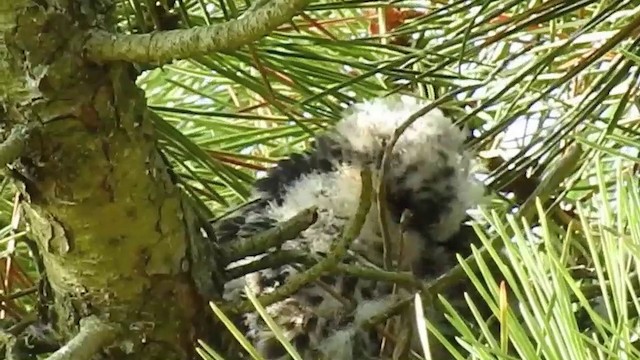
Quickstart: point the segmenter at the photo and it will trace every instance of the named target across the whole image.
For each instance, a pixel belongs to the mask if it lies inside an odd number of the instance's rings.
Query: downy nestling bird
[[[296,251],[318,257],[325,256],[353,217],[358,206],[361,187],[360,171],[367,166],[376,175],[384,149],[396,129],[413,114],[429,104],[410,97],[377,99],[352,106],[333,130],[317,135],[311,148],[303,154],[295,154],[282,161],[255,184],[255,201],[243,210],[214,224],[218,241],[224,243],[259,233],[313,206],[317,207],[317,220],[297,237],[282,244],[279,249]],[[459,231],[468,210],[476,205],[482,195],[482,186],[473,177],[471,156],[463,148],[465,133],[444,116],[441,111],[434,109],[414,122],[400,137],[393,150],[390,169],[385,178],[386,200],[394,249],[398,268],[409,269],[417,277],[428,280],[436,278],[457,264],[455,253],[468,251],[469,243],[454,236]],[[381,359],[380,350],[381,334],[374,329],[360,327],[369,318],[383,311],[398,298],[391,283],[332,273],[322,277],[282,301],[267,306],[267,310],[305,360],[329,358],[339,360]],[[344,263],[382,269],[384,248],[375,200],[362,229],[350,248]],[[245,284],[259,295],[272,293],[291,276],[305,270],[303,264],[288,264],[280,267],[265,269],[228,282],[225,287],[225,299],[238,302],[242,299]],[[267,360],[290,359],[287,353],[257,313],[247,313],[242,316],[242,325],[248,338]],[[248,257],[229,264],[228,268],[247,264],[266,255]],[[405,209],[411,215],[401,224],[401,217]],[[401,252],[397,239],[401,230],[403,239]]]

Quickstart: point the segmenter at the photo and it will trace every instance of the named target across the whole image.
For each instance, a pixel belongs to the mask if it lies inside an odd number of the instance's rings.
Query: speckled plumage
[[[237,214],[215,224],[218,240],[224,242],[251,235],[289,218],[312,205],[318,208],[318,220],[295,239],[285,242],[280,248],[321,256],[329,252],[330,245],[341,233],[357,209],[361,185],[359,175],[362,167],[370,167],[375,173],[385,145],[399,125],[426,104],[412,98],[376,99],[356,105],[350,109],[332,131],[319,135],[311,149],[281,162],[256,184],[256,203]],[[412,214],[402,230],[404,242],[399,267],[412,270],[417,276],[429,279],[439,276],[456,264],[455,253],[468,247],[453,237],[460,227],[467,210],[475,205],[482,193],[481,186],[472,179],[470,156],[463,151],[464,134],[437,110],[432,110],[407,129],[395,146],[386,183],[387,201],[393,238],[399,238],[401,213],[406,209]],[[335,360],[379,359],[379,338],[377,332],[362,330],[359,325],[393,302],[392,284],[339,275],[321,277],[321,282],[333,290],[333,295],[318,284],[311,284],[284,300],[267,307],[268,312],[283,329],[305,360],[328,358]],[[245,284],[260,295],[272,292],[292,274],[303,271],[302,264],[289,264],[276,269],[266,269],[229,282],[225,289],[225,298],[238,302]],[[383,245],[378,220],[377,207],[373,204],[360,234],[352,245],[346,262],[382,266]],[[242,317],[246,334],[266,359],[272,360],[289,358],[258,314],[250,313]],[[255,260],[260,256],[240,260],[228,266],[233,267]],[[399,255],[399,244],[394,244],[394,255]]]

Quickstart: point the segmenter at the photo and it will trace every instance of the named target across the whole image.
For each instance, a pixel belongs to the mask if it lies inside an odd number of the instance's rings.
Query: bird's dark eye
[[[305,328],[309,331],[307,332],[313,332],[318,324],[318,319],[316,316],[312,316],[306,320]]]
[[[324,275],[320,277],[319,280],[327,284],[332,286],[335,285],[336,281],[335,282],[336,278],[334,276]]]
[[[370,287],[363,286],[360,290],[360,292],[363,298],[366,299],[371,299],[373,296],[373,291],[374,289]]]
[[[359,279],[355,277],[349,276],[350,277],[345,277],[343,280],[343,293],[348,296],[352,296],[356,289],[356,286],[358,286]]]
[[[384,251],[384,244],[381,242],[377,242],[373,244],[373,246],[374,252],[378,255],[382,255]],[[376,235],[380,237],[382,237],[382,235],[379,231]]]
[[[309,303],[313,306],[317,306],[319,305],[323,302],[324,298],[322,296],[318,295],[310,295],[308,299]]]
[[[295,337],[294,338],[292,342],[294,346],[298,349],[306,348],[309,345],[310,341],[309,337],[305,334],[300,334]]]
[[[286,350],[275,337],[271,337],[262,341],[259,346],[259,352],[267,359],[277,359],[287,354]]]

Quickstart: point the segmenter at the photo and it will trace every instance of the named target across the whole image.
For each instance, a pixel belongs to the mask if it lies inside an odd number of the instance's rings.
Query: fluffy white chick
[[[256,183],[256,202],[245,211],[215,224],[218,241],[225,242],[249,236],[288,219],[313,205],[319,209],[317,221],[297,237],[284,243],[280,248],[323,257],[356,212],[361,186],[359,175],[362,168],[367,167],[376,173],[384,149],[398,127],[413,114],[429,104],[410,97],[388,99],[377,99],[354,105],[332,130],[317,136],[311,149],[304,154],[295,154],[280,163]],[[385,179],[386,200],[395,255],[405,254],[398,262],[401,267],[410,269],[417,276],[427,279],[435,278],[456,265],[456,253],[468,251],[468,240],[455,237],[466,215],[466,210],[476,205],[482,194],[482,187],[473,177],[471,156],[463,148],[465,134],[438,110],[434,109],[414,122],[400,137],[392,153],[390,170]],[[267,310],[305,359],[331,358],[335,360],[379,359],[379,334],[360,325],[393,303],[392,284],[333,273],[320,279],[325,285],[310,284],[283,301],[268,306]],[[375,202],[360,233],[353,243],[345,262],[366,266],[382,266],[383,244]],[[245,283],[261,294],[273,292],[290,276],[304,270],[303,264],[287,264],[277,268],[264,269],[227,283],[225,298],[236,302]],[[242,318],[246,334],[267,360],[290,358],[257,313],[248,313]],[[255,256],[232,263],[229,267],[244,265],[261,257]],[[406,209],[411,215],[401,230],[400,219]],[[403,238],[402,251],[398,242],[397,238]]]

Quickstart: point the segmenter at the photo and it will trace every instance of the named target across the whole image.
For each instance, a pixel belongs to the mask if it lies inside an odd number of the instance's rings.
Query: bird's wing
[[[213,227],[218,242],[222,244],[241,238],[246,238],[269,229],[277,225],[277,221],[269,217],[265,213],[270,204],[281,205],[287,193],[288,187],[305,175],[313,173],[327,173],[335,170],[336,164],[343,159],[344,147],[328,134],[321,134],[316,136],[308,150],[302,153],[293,153],[289,158],[281,160],[272,168],[268,170],[266,176],[257,180],[254,185],[255,199],[241,206],[220,218],[213,220]]]
[[[265,177],[257,180],[255,184],[255,188],[263,197],[273,199],[277,204],[281,204],[287,191],[287,187],[304,175],[316,172],[321,173],[330,172],[335,170],[336,163],[340,162],[343,157],[343,150],[342,146],[327,134],[321,134],[316,136],[309,149],[302,153],[291,154],[289,158],[279,161],[276,166],[270,169]]]
[[[267,230],[276,225],[276,221],[266,216],[260,216],[269,205],[269,198],[257,198],[242,205],[219,218],[215,219],[212,224],[216,239],[219,244],[227,244],[237,240],[251,237],[251,236]]]

